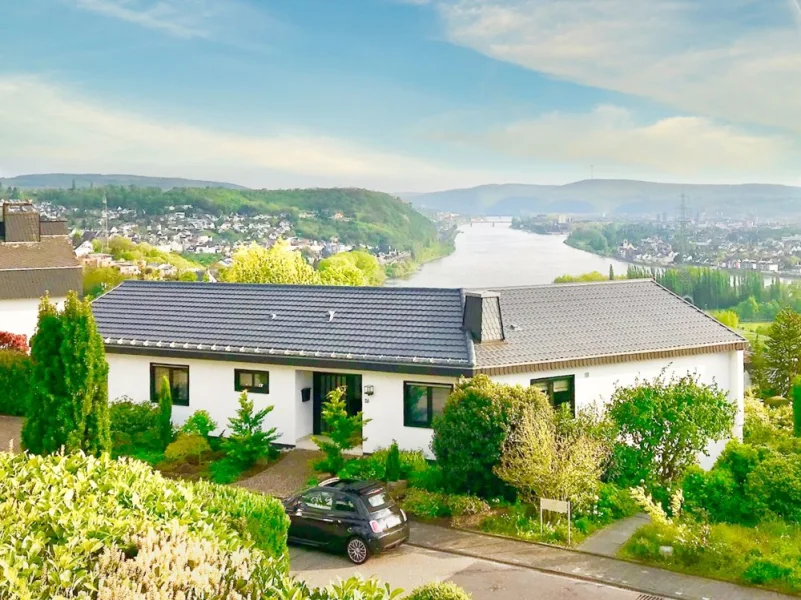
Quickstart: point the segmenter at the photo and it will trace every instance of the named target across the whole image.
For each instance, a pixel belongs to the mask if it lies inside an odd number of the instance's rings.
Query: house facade
[[[242,390],[248,390],[257,408],[274,406],[266,425],[278,428],[282,445],[293,446],[325,430],[319,414],[327,392],[345,385],[349,412],[363,411],[366,418],[364,452],[372,452],[396,441],[404,449],[421,449],[430,455],[431,423],[459,378],[485,374],[498,382],[540,387],[555,405],[566,403],[575,411],[592,404],[603,406],[617,386],[665,374],[697,373],[703,382],[717,384],[739,409],[732,437],[742,437],[744,339],[651,280],[639,280],[481,290],[250,285],[143,281],[128,281],[94,302],[93,309],[108,352],[110,398],[154,399],[165,376],[173,390],[175,423],[180,424],[195,410],[208,410],[223,431]]]
[[[61,305],[70,290],[82,290],[82,270],[70,243],[65,221],[42,220],[39,214],[29,202],[7,202],[1,204],[0,215],[0,330],[25,335],[30,339],[37,326],[39,299],[47,293],[56,304]]]

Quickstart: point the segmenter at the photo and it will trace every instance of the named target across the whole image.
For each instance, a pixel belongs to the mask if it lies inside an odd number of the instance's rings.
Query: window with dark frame
[[[235,369],[235,391],[245,391],[255,393],[269,393],[269,371],[260,371],[240,369]]]
[[[185,365],[150,364],[151,386],[151,401],[158,402],[159,393],[165,377],[169,383],[173,405],[189,406],[189,367]]]
[[[548,397],[553,407],[558,408],[565,404],[570,405],[571,414],[575,415],[575,400],[574,383],[575,377],[571,375],[561,377],[538,379],[532,379],[530,384],[539,389]]]
[[[404,427],[430,428],[434,417],[442,413],[447,398],[453,390],[453,386],[448,384],[436,384],[404,382]]]

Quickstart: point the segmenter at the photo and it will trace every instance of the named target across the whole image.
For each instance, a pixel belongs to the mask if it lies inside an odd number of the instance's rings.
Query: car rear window
[[[368,494],[365,498],[368,505],[368,509],[372,512],[383,509],[392,504],[392,498],[385,492],[379,490]]]

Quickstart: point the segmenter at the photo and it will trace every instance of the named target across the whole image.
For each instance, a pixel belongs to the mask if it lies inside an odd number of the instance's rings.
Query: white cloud
[[[209,15],[209,5],[205,0],[72,0],[73,4],[78,8],[164,32],[182,38],[202,38],[209,37],[204,22]]]
[[[14,142],[0,144],[0,168],[7,173],[61,171],[114,172],[209,179],[226,179],[252,186],[279,187],[318,185],[349,185],[393,190],[438,187],[464,181],[475,183],[487,180],[488,176],[439,167],[422,160],[374,150],[342,140],[310,133],[289,131],[269,136],[238,135],[180,123],[171,123],[133,113],[109,109],[32,78],[18,77],[0,77],[0,139]]]
[[[696,117],[674,117],[643,124],[638,122],[628,110],[613,106],[601,106],[588,113],[577,114],[554,112],[530,120],[520,121],[472,135],[452,133],[438,134],[437,138],[488,147],[511,157],[534,159],[565,164],[586,165],[594,164],[618,171],[623,167],[635,172],[642,171],[677,176],[692,180],[726,177],[740,181],[769,178],[789,182],[797,180],[797,166],[801,161],[801,148],[792,138],[779,135],[754,135],[732,127],[717,125],[708,119]]]
[[[792,16],[800,11],[799,0],[585,0],[437,0],[450,40],[489,56],[584,85],[637,95],[686,112],[747,124],[763,125],[801,134],[801,36]]]

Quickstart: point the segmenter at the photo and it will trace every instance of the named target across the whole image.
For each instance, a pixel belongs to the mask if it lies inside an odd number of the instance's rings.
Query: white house
[[[48,292],[54,303],[61,304],[70,290],[80,291],[82,287],[82,270],[70,243],[65,221],[41,220],[39,214],[29,202],[5,202],[0,213],[0,331],[26,335],[30,339],[36,329],[39,299]]]
[[[459,377],[485,373],[498,382],[540,386],[555,404],[569,403],[574,409],[607,401],[617,385],[668,373],[697,372],[702,381],[719,385],[739,408],[733,436],[743,435],[743,338],[651,280],[621,281],[508,288],[480,291],[430,288],[366,288],[127,281],[94,302],[93,309],[106,346],[109,365],[109,398],[125,396],[140,400],[153,399],[165,375],[172,387],[177,423],[199,409],[207,409],[222,428],[235,411],[240,390],[249,389],[258,407],[274,405],[268,424],[279,429],[281,443],[291,447],[322,430],[321,406],[327,392],[344,384],[350,412],[362,410],[366,418],[364,451],[371,452],[397,441],[402,448],[429,450],[432,418],[442,410],[446,398]]]

